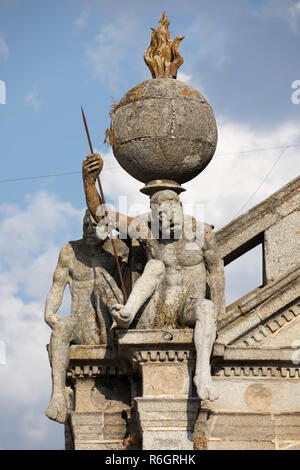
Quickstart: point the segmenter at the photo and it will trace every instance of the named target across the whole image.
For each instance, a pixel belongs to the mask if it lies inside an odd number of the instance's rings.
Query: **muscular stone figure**
[[[146,328],[153,327],[158,309],[158,302],[173,308],[180,298],[184,298],[184,306],[181,319],[185,325],[195,328],[194,339],[196,354],[196,366],[194,381],[200,399],[214,401],[217,397],[210,373],[210,356],[216,336],[216,317],[224,311],[224,266],[218,251],[212,227],[183,214],[181,201],[175,191],[163,190],[155,193],[150,199],[151,213],[147,219],[143,216],[133,219],[108,210],[106,221],[112,225],[125,237],[125,228],[132,238],[138,239],[146,251],[148,260],[143,273],[136,282],[125,306],[120,303],[115,305],[112,310],[112,317],[121,328],[128,328],[141,308],[143,312],[137,325]],[[96,221],[103,220],[103,212],[95,185],[96,178],[103,166],[99,155],[94,154],[87,157],[83,164],[83,178],[87,204]],[[206,298],[207,283],[210,289],[210,299]],[[169,228],[169,237],[165,235]]]
[[[65,422],[67,413],[67,405],[65,391],[66,372],[69,362],[69,344],[100,344],[110,342],[109,330],[112,322],[109,310],[117,302],[123,302],[123,296],[114,279],[115,271],[115,262],[107,235],[106,227],[98,227],[87,210],[83,222],[83,239],[66,243],[61,249],[58,262],[53,279],[53,284],[47,298],[45,310],[45,321],[52,329],[49,350],[49,357],[52,368],[52,393],[50,402],[46,412],[47,417],[61,423]],[[69,284],[72,302],[70,319],[55,314],[62,303],[64,290],[67,284]],[[119,255],[121,255],[121,261],[127,262],[128,248],[122,241],[118,240]]]

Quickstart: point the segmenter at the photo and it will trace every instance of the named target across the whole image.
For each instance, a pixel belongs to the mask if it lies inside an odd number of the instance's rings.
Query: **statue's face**
[[[169,199],[162,201],[158,204],[151,205],[151,212],[154,219],[158,218],[158,222],[160,231],[162,236],[170,234],[170,237],[173,238],[173,237],[181,234],[183,221],[183,215],[182,206],[179,200],[175,199]],[[168,238],[168,236],[165,237]]]
[[[83,239],[85,240],[88,245],[92,246],[101,245],[104,243],[105,239],[100,239],[97,234],[96,230],[97,228],[97,224],[95,220],[93,219],[89,213],[86,213],[83,220]]]

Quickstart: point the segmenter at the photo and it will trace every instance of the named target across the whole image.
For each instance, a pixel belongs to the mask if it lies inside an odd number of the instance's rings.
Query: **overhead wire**
[[[76,175],[82,172],[78,170],[76,171],[66,172],[49,174],[41,175],[35,175],[23,176],[15,178],[10,178],[0,179],[0,184],[3,183],[19,182],[22,181],[39,179],[46,178]],[[300,147],[300,143],[296,144],[290,144],[283,146],[278,146],[265,148],[261,148],[242,150],[220,154],[216,153],[215,157],[216,156],[220,157],[225,156],[248,153],[264,151],[280,149],[283,149],[283,151],[278,158],[275,163],[272,167],[270,173],[287,148],[296,147]],[[104,167],[102,171],[109,171],[118,170],[122,167]],[[255,194],[261,188],[259,187],[255,192]],[[266,176],[266,179],[269,175],[269,172]],[[252,198],[254,194],[250,197]]]

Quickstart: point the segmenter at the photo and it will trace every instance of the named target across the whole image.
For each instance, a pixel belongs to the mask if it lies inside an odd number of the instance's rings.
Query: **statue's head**
[[[83,238],[88,245],[92,246],[101,245],[107,240],[108,236],[108,231],[107,226],[102,225],[98,225],[97,223],[88,210],[86,210],[83,220]]]
[[[183,218],[183,213],[181,200],[176,192],[171,190],[160,190],[151,196],[150,201],[151,212],[152,220],[158,220],[160,232],[163,234],[169,232],[172,238],[176,234],[180,234],[182,230]]]

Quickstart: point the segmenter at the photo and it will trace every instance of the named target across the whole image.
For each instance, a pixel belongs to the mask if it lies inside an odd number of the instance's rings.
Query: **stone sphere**
[[[207,165],[213,157],[217,143],[217,127],[212,109],[204,97],[197,91],[181,81],[167,77],[160,77],[143,82],[127,92],[113,111],[110,132],[110,139],[115,157],[119,163],[131,176],[144,183],[148,183],[154,180],[171,180],[181,183],[187,182],[197,176]]]

